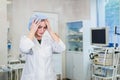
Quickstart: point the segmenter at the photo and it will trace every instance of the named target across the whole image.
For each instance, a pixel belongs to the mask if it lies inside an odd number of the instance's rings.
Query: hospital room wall
[[[10,29],[9,36],[8,34],[10,41],[11,39],[12,44],[12,48],[11,49],[10,54],[12,54],[12,58],[16,59],[17,57],[18,59],[19,49],[19,44],[20,36],[24,34],[27,34],[28,30],[27,31],[27,26],[28,20],[31,15],[33,11],[38,11],[52,13],[57,13],[59,17],[58,28],[59,31],[58,32],[63,41],[65,42],[66,32],[66,22],[74,21],[79,20],[89,20],[90,18],[90,1],[88,0],[50,0],[52,1],[46,0],[12,0],[12,2],[11,7],[8,7],[12,10],[9,13],[8,18],[9,16]],[[6,26],[7,26],[7,20],[2,20],[5,21],[0,24],[0,25],[4,28],[0,29],[0,36],[3,40],[3,41],[1,45],[5,45],[0,51],[3,51],[0,53],[2,53],[6,54],[4,57],[2,55],[3,60],[6,60],[1,62],[7,63],[6,62],[7,59],[7,27],[3,27]],[[63,53],[63,78],[65,75],[65,56]],[[2,18],[5,19],[6,19],[7,12],[6,11],[6,6],[5,8],[0,14],[6,17]],[[4,11],[4,14],[1,14],[3,13]],[[5,35],[2,35],[3,34]]]
[[[13,18],[11,22],[12,23],[10,27],[11,32],[10,34],[10,38],[12,42],[12,47],[13,47],[11,51],[11,52],[13,55],[18,53],[19,52],[18,45],[20,37],[22,34],[26,34],[27,30],[27,26],[28,20],[33,11],[37,11],[57,13],[59,16],[59,25],[58,29],[60,30],[60,35],[65,42],[65,36],[61,36],[64,35],[65,35],[65,29],[66,25],[65,23],[69,21],[80,20],[85,19],[89,19],[90,17],[89,10],[90,12],[89,7],[90,9],[89,5],[89,1],[87,0],[65,0],[67,1],[61,0],[51,0],[53,1],[45,0],[40,1],[42,0],[11,0],[13,1],[12,5],[13,3],[12,11],[13,9],[12,18]],[[16,54],[15,58],[17,56]],[[77,7],[79,8],[76,8]]]
[[[59,17],[58,28],[59,31],[58,32],[63,41],[65,42],[66,32],[66,22],[74,21],[79,20],[83,20],[90,19],[90,4],[89,0],[50,0],[52,1],[46,0],[12,0],[12,20],[9,22],[11,23],[10,30],[10,39],[12,43],[11,53],[9,53],[13,55],[13,58],[17,58],[19,53],[19,48],[18,44],[20,39],[20,36],[24,34],[27,34],[28,30],[27,31],[27,26],[28,20],[31,15],[33,11],[38,11],[52,13],[57,13]],[[63,53],[63,78],[65,75],[65,56]]]
[[[7,30],[8,26],[7,21],[7,15],[6,17],[7,13],[7,9],[5,8],[7,8],[6,4],[6,0],[0,0],[0,60],[3,60],[1,61],[0,61],[0,65],[4,65],[7,64]]]

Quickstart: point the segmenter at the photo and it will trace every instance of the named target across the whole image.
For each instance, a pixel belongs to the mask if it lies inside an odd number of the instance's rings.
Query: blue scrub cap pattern
[[[47,16],[42,13],[39,13],[37,12],[35,13],[30,17],[28,25],[28,29],[30,30],[31,25],[34,20],[36,19],[40,20],[45,19],[47,19]]]

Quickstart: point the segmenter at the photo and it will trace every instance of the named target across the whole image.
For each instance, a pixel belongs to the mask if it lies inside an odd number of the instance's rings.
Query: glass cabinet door
[[[67,25],[67,51],[82,51],[83,49],[83,34],[81,30],[82,30],[83,25],[82,21],[77,21],[75,22],[68,22]]]

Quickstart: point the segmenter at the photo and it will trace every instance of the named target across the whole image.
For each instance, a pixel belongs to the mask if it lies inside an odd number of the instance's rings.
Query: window
[[[115,26],[117,26],[117,33],[120,33],[120,1],[118,0],[97,0],[97,23],[98,25],[96,26],[101,26],[102,23],[102,26],[106,26],[109,27],[109,42],[112,43],[118,43],[120,47],[120,35],[115,35]]]

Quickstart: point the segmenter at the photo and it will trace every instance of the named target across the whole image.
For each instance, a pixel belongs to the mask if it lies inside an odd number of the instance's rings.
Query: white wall
[[[39,0],[40,1],[36,0],[13,0],[13,11],[12,15],[14,15],[12,20],[11,31],[10,36],[12,37],[10,37],[12,41],[12,47],[13,47],[11,51],[12,54],[15,54],[19,52],[18,49],[18,45],[20,37],[23,34],[27,34],[24,32],[27,32],[27,26],[28,20],[31,15],[33,11],[39,11],[48,12],[57,13],[59,16],[59,29],[61,29],[59,33],[63,40],[66,37],[61,35],[64,35],[65,31],[66,23],[67,21],[76,20],[85,19],[89,19],[90,17],[89,10],[90,12],[89,7],[89,1],[87,0],[66,0],[68,1],[60,0],[50,0],[52,1],[46,0],[41,0],[43,1]],[[15,58],[17,56],[16,54]],[[24,9],[23,7],[24,5]]]
[[[50,0],[52,1],[46,0],[11,0],[13,1],[12,3],[12,7],[11,11],[12,13],[11,17],[12,15],[12,20],[10,22],[10,36],[9,34],[10,39],[12,42],[12,46],[11,53],[13,56],[13,58],[17,58],[19,53],[19,46],[18,46],[19,44],[20,36],[24,34],[27,34],[28,30],[27,31],[27,26],[28,20],[31,15],[33,11],[40,11],[53,13],[57,13],[59,17],[58,24],[59,24],[58,28],[59,32],[58,30],[60,36],[65,43],[65,36],[66,38],[65,32],[66,32],[65,28],[66,26],[66,22],[70,21],[79,20],[83,20],[83,19],[85,20],[90,19],[90,1],[88,0]],[[63,53],[63,77],[65,77],[65,56]]]
[[[9,8],[8,13],[8,18],[10,22],[10,33],[9,38],[12,42],[12,48],[10,54],[12,54],[13,58],[17,58],[19,53],[19,44],[20,36],[24,34],[27,34],[28,30],[27,31],[27,26],[28,20],[31,15],[33,11],[40,11],[53,13],[57,13],[59,17],[58,23],[59,25],[59,34],[63,41],[65,42],[66,22],[74,21],[79,20],[89,20],[91,25],[92,26],[87,25],[84,28],[84,32],[90,32],[90,27],[95,27],[97,22],[96,15],[96,0],[50,0],[52,1],[46,0],[12,0],[12,2],[11,6],[7,7]],[[0,65],[3,64],[7,64],[7,11],[6,0],[0,0],[0,29],[0,45],[1,43],[0,50]],[[89,56],[88,58],[90,47],[89,48],[90,44],[89,38],[90,40],[89,34],[84,33],[85,36],[84,37],[86,43],[84,43],[84,51],[85,51],[83,55],[83,68],[84,74],[82,71],[81,74],[83,77],[82,76],[81,80],[86,80],[88,71],[87,72],[89,63]],[[63,77],[65,77],[65,56],[63,53]]]
[[[90,20],[86,21],[84,21],[83,34],[83,42],[84,40],[83,47],[83,53],[84,51],[83,56],[83,71],[84,75],[83,73],[83,79],[80,80],[90,80],[90,70],[91,72],[90,67],[90,62],[89,55],[92,49],[92,47],[90,41],[91,43],[90,39],[91,41],[90,32],[91,27],[96,27],[97,25],[97,18],[96,14],[97,16],[96,11],[96,0],[90,0],[90,8],[91,6],[90,13]]]
[[[59,0],[50,0],[52,1],[46,0],[38,0],[40,1],[34,0],[12,0],[12,2],[11,6],[10,6],[8,11],[10,12],[8,17],[10,21],[10,33],[9,38],[12,42],[12,48],[10,54],[12,54],[13,58],[17,58],[19,53],[19,44],[20,36],[24,34],[27,34],[28,30],[27,31],[27,26],[28,20],[31,15],[33,11],[40,11],[53,13],[57,13],[59,17],[58,24],[59,24],[59,28],[58,26],[59,31],[58,31],[60,36],[63,40],[65,43],[65,39],[66,35],[65,36],[66,28],[66,22],[74,21],[79,20],[89,20],[91,25],[86,25],[86,27],[84,27],[84,31],[89,33],[90,29],[90,27],[96,26],[96,12],[95,14],[96,8],[96,0]],[[2,63],[1,61],[0,64],[7,64],[7,27],[7,16],[6,3],[5,1],[7,0],[0,0],[0,28],[1,26],[0,33],[0,45],[1,43],[0,52],[0,62],[2,59]],[[84,74],[82,71],[81,74],[83,77],[82,76],[81,80],[87,80],[87,73],[89,62],[89,56],[88,58],[90,47],[89,48],[90,44],[89,38],[90,40],[89,34],[84,33],[85,36],[84,37],[86,43],[83,45],[87,47],[84,47],[85,51],[83,55],[83,66]],[[63,53],[63,77],[65,77],[65,56]]]
[[[4,65],[7,64],[7,26],[8,28],[7,21],[7,15],[6,17],[7,13],[7,9],[6,6],[7,8],[6,0],[0,0],[0,65]]]

